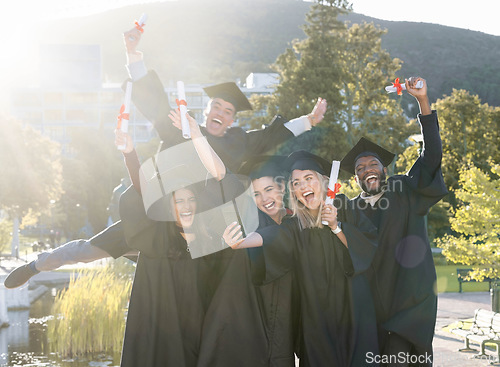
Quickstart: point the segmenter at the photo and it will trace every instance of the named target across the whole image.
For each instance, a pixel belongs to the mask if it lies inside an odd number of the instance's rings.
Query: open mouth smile
[[[369,175],[363,180],[369,184],[376,183],[374,182],[378,181],[378,176],[374,174],[370,174],[372,175]]]
[[[267,204],[264,205],[264,207],[268,210],[272,209],[273,207],[274,209],[275,204],[274,200],[273,202],[271,202]]]
[[[314,192],[312,191],[305,191],[302,195],[302,196],[307,203],[308,201],[308,203],[314,200],[315,196]]]

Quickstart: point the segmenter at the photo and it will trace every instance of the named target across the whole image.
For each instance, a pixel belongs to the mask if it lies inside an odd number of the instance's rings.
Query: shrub
[[[59,292],[54,302],[52,313],[56,317],[48,323],[48,336],[51,341],[52,348],[63,356],[76,356],[91,355],[104,352],[111,353],[120,352],[124,333],[126,309],[130,295],[131,285],[131,280],[129,276],[118,275],[110,265],[97,270],[85,270],[77,277],[72,278],[68,288]]]

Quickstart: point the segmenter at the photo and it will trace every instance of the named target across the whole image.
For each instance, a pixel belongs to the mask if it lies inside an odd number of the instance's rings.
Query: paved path
[[[463,339],[442,329],[444,327],[458,320],[472,318],[477,307],[491,310],[491,301],[489,292],[468,292],[466,293],[441,293],[438,297],[438,308],[435,337],[433,342],[434,354],[434,367],[472,367],[481,366],[485,367],[490,366],[489,360],[483,360],[471,358],[478,352],[459,352],[458,349],[463,348],[464,344]],[[487,351],[492,361],[496,354],[494,351]]]

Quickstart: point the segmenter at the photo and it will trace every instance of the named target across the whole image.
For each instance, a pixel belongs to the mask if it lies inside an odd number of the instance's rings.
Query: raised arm
[[[303,133],[310,130],[322,121],[326,112],[327,106],[327,102],[324,98],[319,97],[315,105],[310,113],[302,116],[298,118],[293,119],[285,123],[284,126],[294,134],[294,136],[298,136]]]
[[[278,115],[274,118],[270,125],[264,129],[250,131],[246,133],[247,137],[247,143],[246,156],[242,158],[244,161],[255,155],[263,154],[275,148],[280,144],[290,139],[310,130],[323,120],[327,107],[327,101],[319,97],[312,111],[308,114],[288,121],[286,121],[282,116]]]
[[[16,288],[24,284],[33,276],[43,271],[50,271],[55,270],[65,265],[75,264],[81,262],[86,263],[109,257],[117,258],[121,256],[136,256],[138,252],[128,247],[124,239],[120,221],[118,221],[90,239],[81,239],[68,242],[50,251],[39,253],[37,259],[27,264],[21,266],[15,269],[5,278],[4,282],[5,288]]]
[[[420,77],[413,77],[405,80],[405,86],[407,91],[410,95],[414,96],[418,103],[421,115],[428,115],[432,113],[427,93],[427,85],[426,80]],[[423,87],[418,89],[414,88],[419,80],[423,82]]]
[[[140,162],[131,137],[128,133],[125,133],[118,129],[115,132],[115,146],[125,146],[125,148],[122,152],[127,170],[133,186],[140,194]]]
[[[186,114],[190,126],[192,142],[203,164],[209,173],[219,181],[225,177],[226,171],[226,167],[220,158],[210,145],[205,137],[202,133],[198,124],[189,114]],[[173,121],[174,126],[181,130],[181,121],[180,112],[177,110],[170,110],[169,118]]]
[[[143,53],[137,50],[142,35],[140,31],[134,27],[128,31],[124,32],[123,37],[126,50],[127,67],[129,74],[133,81],[137,80],[145,76],[147,72],[143,62]]]
[[[142,34],[135,27],[123,33],[123,37],[126,53],[128,74],[133,83],[132,100],[137,109],[150,121],[152,122],[160,138],[166,146],[171,146],[180,143],[182,138],[178,137],[168,119],[168,114],[170,110],[170,105],[167,93],[157,74],[153,71],[148,71],[143,60],[143,53],[137,49],[141,40]]]
[[[423,146],[420,158],[421,163],[421,168],[425,170],[428,175],[419,177],[419,187],[426,187],[431,181],[433,176],[441,165],[442,155],[442,146],[436,112],[431,110],[427,93],[427,84],[425,80],[421,78],[411,78],[405,82],[408,92],[415,97],[419,105],[420,113],[418,116],[418,120],[421,126],[421,131],[423,138]],[[420,79],[423,83],[423,87],[415,90],[414,86]]]

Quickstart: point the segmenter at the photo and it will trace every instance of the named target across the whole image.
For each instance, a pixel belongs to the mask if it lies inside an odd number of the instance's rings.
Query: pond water
[[[8,314],[10,326],[0,329],[0,367],[30,366],[45,367],[91,367],[119,366],[120,356],[118,355],[113,356],[103,355],[94,356],[92,359],[65,359],[50,351],[50,342],[47,337],[47,320],[52,317],[50,313],[55,296],[57,290],[53,289],[45,294],[32,304],[29,310],[23,310],[9,311]]]

